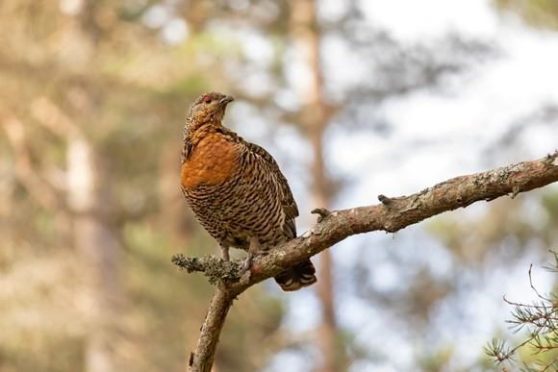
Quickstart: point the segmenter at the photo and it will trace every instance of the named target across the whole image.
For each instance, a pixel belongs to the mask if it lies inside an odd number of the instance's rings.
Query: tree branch
[[[201,333],[195,353],[191,357],[188,370],[192,372],[210,371],[216,346],[223,323],[234,298],[251,286],[268,278],[275,276],[285,269],[303,261],[352,235],[374,231],[394,232],[443,212],[465,207],[477,201],[490,201],[502,196],[509,195],[514,198],[518,193],[528,191],[558,181],[558,151],[541,159],[524,162],[480,173],[453,178],[408,196],[390,198],[383,195],[378,196],[381,204],[329,212],[323,209],[315,210],[320,215],[319,222],[301,236],[279,246],[272,250],[265,256],[258,256],[254,260],[250,271],[241,277],[240,262],[225,262],[216,257],[190,258],[179,255],[173,256],[173,263],[190,272],[203,272],[213,283],[218,282],[219,286],[211,302]]]
[[[219,286],[216,291],[210,303],[207,315],[201,328],[197,346],[195,352],[191,353],[188,364],[188,371],[210,372],[212,368],[216,349],[220,333],[225,321],[228,312],[236,296],[235,292],[227,289],[225,286]]]

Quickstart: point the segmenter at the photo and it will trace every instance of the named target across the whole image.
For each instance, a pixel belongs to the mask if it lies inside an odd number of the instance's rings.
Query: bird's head
[[[227,105],[234,100],[233,97],[217,92],[211,92],[200,95],[194,102],[189,113],[189,119],[191,122],[202,123],[220,123],[223,118]]]

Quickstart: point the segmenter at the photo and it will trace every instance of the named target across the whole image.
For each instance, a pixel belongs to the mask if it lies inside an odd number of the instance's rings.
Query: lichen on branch
[[[221,281],[238,281],[241,277],[241,270],[242,264],[238,261],[225,261],[221,258],[215,256],[195,257],[187,257],[182,254],[177,254],[172,257],[172,262],[180,268],[190,273],[195,272],[201,272],[206,276],[211,284],[215,284]]]

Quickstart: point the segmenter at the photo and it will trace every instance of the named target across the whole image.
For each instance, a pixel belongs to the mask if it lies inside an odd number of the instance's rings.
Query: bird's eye
[[[205,96],[203,100],[204,103],[211,103],[212,99],[210,96]]]

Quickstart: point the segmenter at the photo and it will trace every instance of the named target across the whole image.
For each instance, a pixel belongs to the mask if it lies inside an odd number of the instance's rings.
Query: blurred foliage
[[[442,241],[443,243],[461,263],[474,267],[482,264],[495,252],[494,248],[499,247],[506,250],[508,257],[517,257],[523,253],[523,248],[533,239],[538,239],[539,233],[543,228],[537,222],[524,218],[523,211],[525,207],[525,200],[503,198],[493,201],[485,213],[477,218],[465,219],[461,216],[448,215],[437,219],[427,225],[427,229]]]
[[[451,215],[438,218],[427,225],[431,233],[441,240],[446,248],[451,252],[458,265],[461,275],[468,271],[474,273],[482,283],[488,272],[513,267],[527,255],[545,256],[558,245],[558,231],[556,227],[558,223],[558,192],[550,190],[536,195],[523,196],[519,199],[504,198],[491,202],[489,207],[482,214],[467,218]],[[511,318],[505,322],[518,336],[506,341],[494,341],[486,346],[485,353],[498,364],[498,369],[534,371],[552,370],[556,368],[557,329],[556,324],[556,293],[541,294],[532,281],[531,270],[529,268],[529,282],[538,300],[531,303],[517,302],[504,299],[506,303],[512,307]],[[487,369],[496,366],[480,359],[479,365]],[[549,271],[556,272],[556,254],[554,254],[555,262],[549,266]],[[512,342],[515,346],[507,346]]]
[[[225,89],[220,60],[238,49],[234,44],[205,33],[192,35],[181,44],[162,38],[164,23],[155,26],[146,21],[146,15],[158,6],[172,10],[167,14],[181,25],[179,15],[186,3],[173,8],[165,1],[97,1],[65,0],[33,1],[7,0],[0,3],[0,133],[0,313],[0,371],[84,371],[86,342],[96,330],[88,326],[91,299],[83,277],[84,268],[90,265],[74,245],[74,220],[78,215],[68,207],[68,147],[77,132],[89,142],[100,161],[99,167],[112,196],[102,208],[108,211],[103,220],[123,249],[114,262],[105,264],[118,266],[118,280],[112,284],[120,289],[116,317],[104,326],[111,332],[110,352],[119,370],[146,371],[183,371],[187,350],[193,349],[212,289],[202,278],[186,277],[170,265],[171,255],[182,248],[201,254],[215,251],[215,244],[191,219],[177,186],[182,123],[190,99],[208,87]],[[251,291],[235,304],[219,349],[217,364],[220,371],[254,370],[262,367],[278,343],[284,306],[260,287]],[[251,353],[253,345],[261,345],[257,354]]]
[[[558,3],[554,0],[492,0],[498,8],[512,11],[516,13],[529,24],[533,26],[543,28],[558,29]]]
[[[455,261],[456,272],[454,277],[472,274],[477,278],[468,280],[467,286],[484,286],[491,273],[501,271],[506,272],[519,268],[527,273],[526,256],[531,260],[548,260],[548,251],[554,254],[558,243],[558,193],[554,187],[523,196],[519,199],[503,198],[489,202],[480,214],[461,212],[437,217],[425,227],[442,242]],[[476,366],[482,370],[515,371],[543,371],[556,370],[558,363],[555,317],[558,279],[554,281],[554,289],[548,294],[540,295],[533,283],[529,269],[529,284],[537,298],[535,302],[510,301],[505,298],[503,302],[512,307],[511,316],[494,325],[496,338],[485,347],[485,356],[480,358]],[[517,153],[520,147],[534,147],[524,132],[537,126],[556,126],[557,111],[554,103],[542,102],[535,109],[512,120],[496,143],[485,152],[486,159],[490,162],[504,152]],[[558,17],[557,3],[553,1],[497,1],[500,10],[514,11],[535,27],[556,29]],[[506,326],[518,334],[502,336],[502,329]],[[556,270],[556,263],[544,267],[553,272]]]

